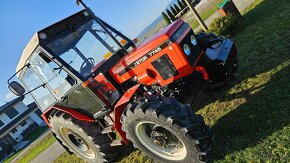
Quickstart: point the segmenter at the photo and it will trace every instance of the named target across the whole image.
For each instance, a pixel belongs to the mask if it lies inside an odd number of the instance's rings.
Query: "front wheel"
[[[53,132],[61,144],[72,153],[76,154],[79,157],[89,162],[99,162],[97,163],[106,162],[113,162],[115,158],[116,154],[116,147],[110,147],[111,140],[109,136],[101,133],[100,126],[98,123],[91,124],[87,122],[78,120],[66,113],[59,111],[53,111],[49,118],[52,128]]]
[[[133,142],[133,144],[143,152],[155,160],[162,162],[208,162],[208,153],[210,149],[211,137],[208,127],[204,123],[202,117],[199,115],[195,115],[191,112],[191,108],[181,104],[174,99],[170,98],[156,96],[152,96],[147,99],[144,99],[134,104],[130,105],[124,113],[122,118],[123,128],[127,135],[127,138]]]

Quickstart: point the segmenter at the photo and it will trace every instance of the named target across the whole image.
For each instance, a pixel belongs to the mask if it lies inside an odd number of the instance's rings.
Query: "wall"
[[[30,118],[34,120],[38,125],[42,124],[44,122],[43,119],[39,118],[39,116],[34,112],[36,111],[32,112],[30,115]]]
[[[0,117],[1,120],[4,124],[0,129],[4,127],[5,125],[9,123],[14,119],[16,118],[21,114],[29,108],[22,102],[19,102],[13,106],[17,111],[18,112],[18,116],[17,114],[13,119],[11,119],[4,113],[1,114]]]
[[[4,126],[5,128],[5,125],[9,123],[11,121],[13,121],[4,113],[0,115],[0,117],[1,121],[5,124],[1,127],[0,128],[1,130]]]
[[[23,140],[23,138],[21,134],[24,130],[28,128],[30,124],[34,123],[34,121],[29,117],[24,120],[28,123],[22,127],[20,124],[15,127],[16,130],[17,128],[17,132],[13,134],[12,132],[9,133],[15,140],[19,142],[19,141]]]
[[[17,104],[13,106],[19,113],[20,114],[26,111],[28,108],[23,102],[21,102],[17,103]]]

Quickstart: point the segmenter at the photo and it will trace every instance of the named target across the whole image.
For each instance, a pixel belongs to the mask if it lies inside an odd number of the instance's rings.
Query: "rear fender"
[[[122,128],[121,117],[126,107],[130,101],[132,97],[138,89],[139,88],[141,84],[137,84],[139,85],[136,85],[127,90],[117,103],[114,109],[114,120],[115,120],[114,124],[115,128],[122,138],[123,140],[126,144],[128,143],[128,139],[126,137],[126,133],[120,128]]]
[[[75,109],[67,108],[69,107],[59,106],[54,106],[52,107],[46,111],[41,115],[44,120],[49,127],[51,128],[51,125],[48,119],[49,117],[49,116],[53,110],[58,110],[66,113],[69,114],[75,118],[81,121],[95,122],[95,120],[91,117],[90,117],[87,115],[86,115]]]

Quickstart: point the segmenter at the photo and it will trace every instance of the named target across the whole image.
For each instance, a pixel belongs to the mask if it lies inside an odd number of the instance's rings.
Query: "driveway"
[[[54,161],[56,159],[63,153],[65,152],[65,150],[57,141],[55,142],[45,150],[32,160],[31,159],[30,163],[50,163]]]

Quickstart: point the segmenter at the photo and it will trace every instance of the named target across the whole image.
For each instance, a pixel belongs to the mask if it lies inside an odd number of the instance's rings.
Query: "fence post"
[[[190,0],[185,0],[185,1],[187,5],[193,13],[198,21],[199,23],[202,27],[204,31],[208,31],[208,28],[204,22],[201,18],[200,16],[194,8],[195,7],[191,4]]]

